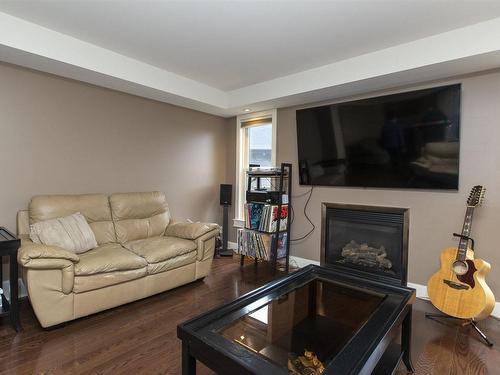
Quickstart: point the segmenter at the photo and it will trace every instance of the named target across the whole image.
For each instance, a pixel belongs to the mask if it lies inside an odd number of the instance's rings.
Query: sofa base
[[[74,319],[74,293],[65,294],[62,290],[62,270],[58,269],[51,269],[47,270],[41,269],[31,269],[23,268],[23,280],[27,289],[30,302],[37,317],[43,328],[55,325]]]
[[[24,276],[33,309],[42,327],[46,328],[138,300],[169,290],[205,277],[210,269],[212,258],[200,262],[196,262],[157,274],[148,275],[144,277],[81,293],[73,293],[65,294],[60,290],[61,270],[35,270],[31,269],[25,272]]]

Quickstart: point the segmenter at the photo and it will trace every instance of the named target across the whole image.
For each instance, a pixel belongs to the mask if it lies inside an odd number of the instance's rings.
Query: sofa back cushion
[[[145,192],[143,193],[118,193],[110,196],[110,204],[118,242],[123,243],[130,241],[163,235],[170,220],[170,216],[168,207],[165,196],[162,192]]]
[[[30,224],[71,215],[79,211],[86,219],[95,235],[96,240],[99,245],[113,242],[117,242],[108,199],[106,195],[100,194],[85,194],[83,195],[42,195],[33,197],[29,205],[29,212]]]

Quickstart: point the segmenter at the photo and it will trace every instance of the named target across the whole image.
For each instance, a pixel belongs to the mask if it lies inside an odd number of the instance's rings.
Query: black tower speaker
[[[220,203],[223,207],[223,218],[222,241],[222,247],[219,251],[219,256],[232,256],[232,251],[228,249],[228,226],[229,228],[228,221],[228,211],[229,207],[232,203],[232,184],[220,184]]]
[[[232,203],[232,185],[230,184],[221,184],[220,187],[220,204],[223,205],[231,205]]]

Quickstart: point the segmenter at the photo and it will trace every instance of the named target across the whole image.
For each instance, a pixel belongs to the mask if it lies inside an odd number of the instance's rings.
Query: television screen
[[[296,110],[299,172],[300,184],[307,185],[433,189],[458,189],[459,167],[460,113],[460,102],[461,84],[451,85],[311,108]]]

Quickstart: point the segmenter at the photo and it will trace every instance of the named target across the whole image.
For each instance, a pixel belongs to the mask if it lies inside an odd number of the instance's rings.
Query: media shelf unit
[[[259,205],[262,209],[259,221],[259,227],[253,228],[250,220],[250,228],[246,219],[244,228],[238,230],[238,247],[236,251],[241,257],[239,265],[243,266],[245,256],[254,258],[256,268],[259,260],[269,261],[274,274],[279,259],[285,259],[285,266],[287,273],[289,269],[290,229],[291,222],[290,215],[292,208],[292,165],[288,163],[281,163],[280,168],[268,170],[258,169],[251,169],[246,172],[247,178],[246,203],[245,208],[249,205]],[[249,256],[249,247],[254,247],[255,256]],[[263,253],[256,249],[266,249],[266,244],[269,252]],[[268,187],[264,187],[263,179],[268,181]],[[272,219],[276,210],[276,222]],[[286,220],[286,225],[282,226],[282,220]],[[286,211],[286,217],[281,216]],[[250,214],[246,212],[245,217]],[[266,220],[265,224],[262,220]]]

